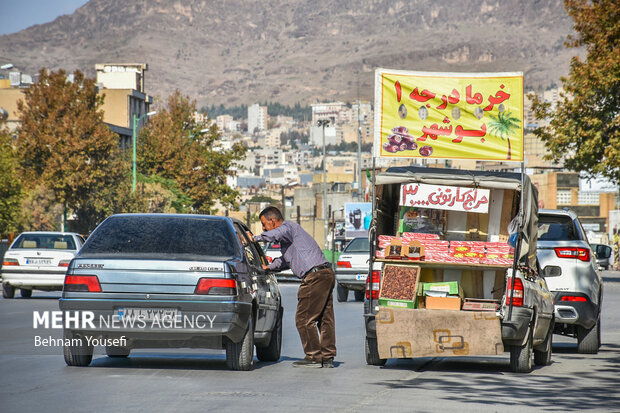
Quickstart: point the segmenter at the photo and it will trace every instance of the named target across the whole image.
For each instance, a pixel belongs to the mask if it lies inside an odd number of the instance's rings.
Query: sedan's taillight
[[[8,258],[4,258],[2,265],[5,266],[19,266],[19,263],[17,259]]]
[[[66,275],[64,283],[64,291],[83,292],[101,292],[101,287],[97,276],[91,275]]]
[[[587,298],[586,297],[578,296],[563,296],[560,300],[560,301],[577,302],[587,302]]]
[[[68,267],[70,263],[70,260],[60,260],[58,266],[61,267]]]
[[[514,295],[512,301],[513,306],[523,306],[524,290],[523,282],[520,278],[516,278],[515,281],[514,290],[512,290],[512,283],[513,277],[508,278],[506,294],[506,305],[510,305],[511,291],[513,291]]]
[[[347,261],[337,261],[337,267],[340,268],[352,268],[351,262]]]
[[[233,279],[201,278],[198,283],[194,294],[209,295],[237,295],[237,282]]]
[[[573,258],[578,259],[582,261],[590,261],[590,250],[586,248],[572,247],[558,247],[554,248],[557,258]]]
[[[381,278],[381,271],[377,270],[372,271],[372,299],[378,299],[379,297]],[[365,290],[366,298],[370,300],[370,277],[367,277]]]

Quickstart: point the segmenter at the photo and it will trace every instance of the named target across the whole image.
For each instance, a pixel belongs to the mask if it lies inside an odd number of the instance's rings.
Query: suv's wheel
[[[338,283],[336,287],[337,291],[337,301],[340,302],[346,302],[348,299],[348,294],[349,292],[347,288],[342,286]]]
[[[32,295],[32,289],[20,289],[20,293],[21,297],[26,298],[30,298]]]
[[[525,343],[521,346],[516,345],[510,347],[510,360],[511,368],[514,372],[523,373],[527,373],[531,372],[532,368],[532,354],[533,350],[532,343],[532,332],[530,327],[527,333],[527,338]]]
[[[282,335],[282,314],[283,310],[281,309],[278,316],[275,326],[272,332],[269,344],[265,347],[256,347],[256,353],[258,360],[263,361],[278,361],[280,357],[281,353]]]
[[[543,350],[538,350],[534,349],[534,364],[544,366],[551,364],[552,350],[552,340],[554,327],[554,323],[551,324],[544,342],[540,347]]]
[[[14,297],[15,292],[15,288],[11,285],[7,283],[3,283],[2,288],[2,292],[3,298],[5,298],[10,299]]]
[[[253,355],[254,351],[253,336],[254,332],[252,318],[250,317],[247,329],[242,340],[238,343],[233,343],[232,341],[228,340],[226,344],[226,360],[229,369],[247,371],[252,369],[253,365]]]
[[[387,359],[381,359],[378,354],[377,339],[373,338],[365,337],[365,353],[366,361],[368,365],[381,366],[385,366]]]
[[[108,357],[115,358],[125,358],[129,356],[130,355],[131,349],[126,347],[120,346],[105,346],[105,351]]]
[[[355,290],[354,293],[355,300],[359,302],[364,300],[365,291],[364,290],[358,291],[360,290]]]
[[[577,327],[578,353],[587,354],[597,354],[600,346],[600,314],[598,315],[596,323],[593,327],[589,329],[579,326]]]
[[[67,345],[63,346],[64,359],[68,366],[78,366],[80,367],[87,366],[91,363],[93,355],[93,346],[89,346],[86,339],[83,337],[74,337],[70,331],[64,330],[64,337]]]

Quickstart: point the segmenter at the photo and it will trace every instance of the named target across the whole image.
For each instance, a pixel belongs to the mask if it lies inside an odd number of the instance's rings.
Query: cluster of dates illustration
[[[383,149],[390,153],[394,153],[409,150],[418,150],[420,154],[425,157],[432,155],[434,149],[430,146],[426,145],[419,147],[415,141],[415,137],[411,136],[407,128],[403,126],[397,126],[392,129],[392,134],[388,136],[388,142],[383,143]]]

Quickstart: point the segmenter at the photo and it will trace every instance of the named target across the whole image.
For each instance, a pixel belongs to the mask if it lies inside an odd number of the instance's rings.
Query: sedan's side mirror
[[[553,277],[557,277],[562,275],[562,272],[561,267],[557,266],[549,265],[544,268],[542,272],[543,277],[546,278]]]

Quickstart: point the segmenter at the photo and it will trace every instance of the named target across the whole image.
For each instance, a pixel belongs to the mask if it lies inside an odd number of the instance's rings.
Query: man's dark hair
[[[269,206],[262,210],[259,216],[259,219],[264,216],[267,220],[274,219],[277,221],[283,221],[284,219],[280,211],[277,207],[271,206]]]

